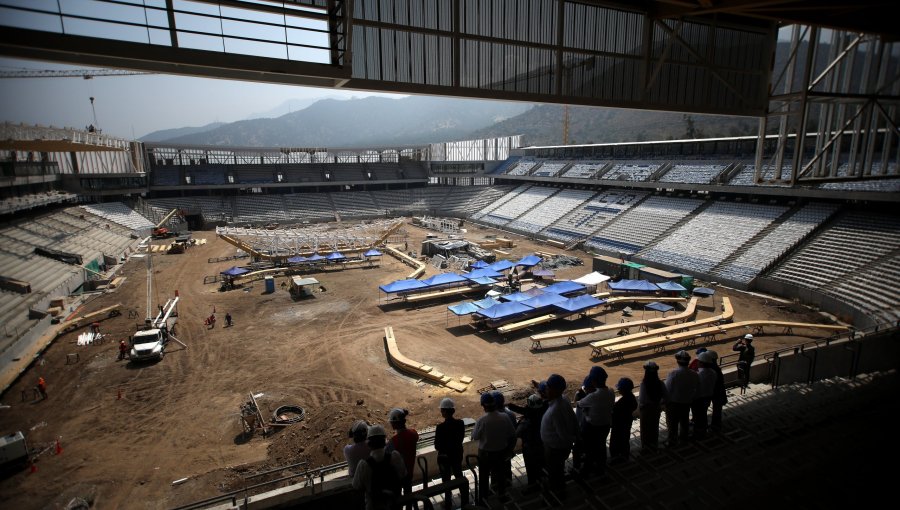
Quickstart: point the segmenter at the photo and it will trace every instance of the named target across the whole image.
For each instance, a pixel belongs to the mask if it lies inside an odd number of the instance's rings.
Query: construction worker
[[[733,346],[733,351],[740,353],[737,367],[738,379],[741,385],[741,393],[745,392],[750,380],[750,371],[755,355],[755,349],[752,344],[754,338],[752,334],[747,334]]]
[[[127,357],[128,349],[127,345],[125,341],[126,340],[121,340],[119,346],[119,353],[118,360],[123,360]]]
[[[47,399],[46,383],[43,377],[39,377],[37,385],[37,388],[42,397],[42,399]]]
[[[455,409],[455,402],[449,398],[443,398],[439,405],[440,412],[444,420],[436,426],[434,446],[438,454],[437,460],[442,482],[450,482],[452,477],[459,479],[464,477],[462,470],[463,450],[462,444],[465,437],[465,425],[463,421],[454,417]],[[452,508],[452,492],[446,491],[444,497],[444,508]]]
[[[231,327],[232,325],[232,315],[231,317],[230,313],[226,313],[225,317],[226,327]]]

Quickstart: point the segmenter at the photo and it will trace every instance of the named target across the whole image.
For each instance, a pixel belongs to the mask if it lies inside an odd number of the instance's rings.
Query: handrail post
[[[816,366],[817,366],[817,361],[819,350],[815,349],[813,353],[810,365],[809,374],[809,379],[808,384],[810,385],[814,382]]]
[[[848,342],[843,348],[851,352],[850,366],[848,376],[852,378],[855,377],[858,371],[858,367],[860,355],[860,351],[862,347],[861,342],[855,340],[851,334]]]
[[[475,491],[474,489],[475,496],[475,500],[476,504],[480,501],[479,486],[478,480],[479,474],[474,468],[470,460],[474,458],[477,462],[478,457],[477,455],[469,454],[465,458],[467,468],[471,471],[473,475],[474,481]]]
[[[780,359],[779,354],[776,350],[773,354],[772,358],[773,364],[771,368],[771,372],[772,376],[771,385],[773,389],[778,388],[778,380],[780,369]]]
[[[419,468],[422,474],[422,478],[423,488],[428,488],[428,463],[427,459],[423,456],[419,456],[416,460]]]

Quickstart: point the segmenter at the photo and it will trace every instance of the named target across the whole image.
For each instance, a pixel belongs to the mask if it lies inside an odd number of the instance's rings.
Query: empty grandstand
[[[790,272],[810,265],[793,261],[808,251],[807,236],[831,233],[830,218],[846,199],[894,200],[897,178],[791,187],[792,201],[769,193],[770,185],[785,188],[768,157],[759,174],[743,152],[727,152],[746,143],[739,139],[698,140],[628,145],[628,157],[622,157],[620,144],[585,146],[581,149],[509,148],[503,161],[481,166],[483,170],[454,177],[442,170],[441,181],[468,185],[430,185],[429,154],[449,154],[449,145],[407,149],[236,149],[148,144],[134,148],[145,156],[140,169],[106,174],[96,172],[94,181],[66,180],[67,167],[54,168],[60,182],[71,182],[73,192],[52,191],[29,195],[8,193],[3,202],[9,212],[71,200],[88,201],[92,190],[140,190],[149,196],[142,200],[111,201],[107,199],[84,205],[84,214],[58,213],[41,216],[26,227],[8,228],[5,237],[12,247],[51,245],[94,262],[119,253],[173,208],[195,226],[293,224],[380,218],[402,215],[456,216],[539,239],[544,238],[606,254],[631,256],[642,262],[752,288],[766,271],[768,282],[796,278],[798,286],[836,295],[840,284]],[[845,299],[848,304],[887,318],[866,296]],[[874,160],[870,168],[880,172],[882,162]],[[96,219],[87,225],[79,216]],[[884,168],[897,170],[891,161]],[[884,260],[888,274],[893,266]],[[787,162],[781,172],[791,171]]]

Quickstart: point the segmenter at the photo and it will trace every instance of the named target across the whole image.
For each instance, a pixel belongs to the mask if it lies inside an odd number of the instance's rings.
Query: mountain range
[[[201,127],[169,129],[148,134],[141,140],[176,144],[245,147],[365,147],[419,145],[426,143],[485,138],[522,134],[526,145],[557,145],[563,143],[564,106],[556,105],[493,101],[426,96],[409,96],[400,99],[375,96],[345,100],[320,99],[302,109],[272,118],[255,118],[229,123],[216,123]],[[755,134],[756,119],[593,107],[570,106],[568,144],[581,144],[747,135]],[[303,104],[298,102],[287,107],[291,108]]]

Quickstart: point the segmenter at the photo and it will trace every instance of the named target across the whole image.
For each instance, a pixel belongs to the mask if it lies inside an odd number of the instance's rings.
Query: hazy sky
[[[52,78],[0,79],[0,95],[1,121],[83,128],[94,122],[89,97],[94,97],[97,123],[104,133],[125,138],[139,138],[155,130],[192,126],[199,126],[214,122],[232,122],[270,111],[290,100],[329,97],[348,99],[375,95],[398,97],[404,96],[377,93],[209,79],[157,74],[157,75],[98,77],[89,80],[78,78]],[[87,69],[87,66],[69,66],[46,62],[0,58],[0,72],[27,69]]]

